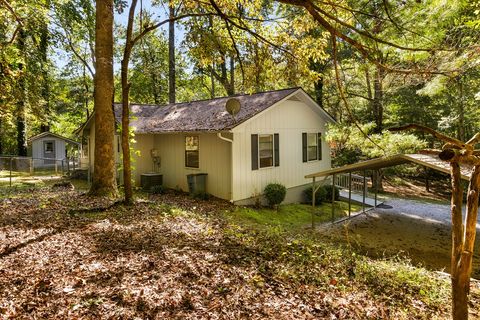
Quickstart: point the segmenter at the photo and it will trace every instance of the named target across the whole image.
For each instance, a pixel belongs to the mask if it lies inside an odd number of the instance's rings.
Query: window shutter
[[[258,135],[256,134],[252,134],[251,137],[251,152],[252,166],[252,170],[258,170]]]
[[[303,157],[303,162],[307,162],[307,133],[302,133],[302,147],[303,153],[302,151]]]
[[[279,135],[280,134],[276,133],[274,135],[274,166],[277,167],[279,166]]]
[[[317,154],[317,158],[318,160],[322,160],[322,133],[320,132],[318,133],[317,134],[318,141]]]

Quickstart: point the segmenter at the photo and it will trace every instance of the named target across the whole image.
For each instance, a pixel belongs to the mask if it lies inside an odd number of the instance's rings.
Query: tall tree
[[[174,21],[175,15],[175,5],[173,1],[169,0],[168,7],[169,5],[169,37],[168,41],[169,59],[169,103],[176,103],[176,68],[175,63],[176,65],[175,52],[175,19]]]
[[[17,46],[18,50],[22,56],[24,60],[19,63],[18,68],[20,75],[17,84],[17,108],[16,113],[17,121],[16,119],[17,131],[17,154],[20,156],[27,156],[26,121],[26,103],[27,99],[26,94],[26,68],[25,64],[26,50],[26,34],[25,29],[21,28],[18,33],[17,40]]]
[[[95,128],[94,174],[92,183],[89,194],[97,196],[117,196],[116,171],[114,153],[114,141],[115,123],[113,109],[112,110],[114,88],[113,79],[113,0],[97,0],[96,5],[95,50],[96,72],[94,82],[95,86],[94,91]]]

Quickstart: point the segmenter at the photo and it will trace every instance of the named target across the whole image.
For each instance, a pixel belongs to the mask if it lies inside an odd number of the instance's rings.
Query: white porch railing
[[[344,189],[349,189],[350,187],[350,183],[349,181],[351,176],[351,188],[352,192],[354,192],[363,193],[363,192],[367,193],[368,189],[368,183],[370,183],[371,178],[353,174],[338,174],[334,176],[335,180],[334,184],[338,187]]]

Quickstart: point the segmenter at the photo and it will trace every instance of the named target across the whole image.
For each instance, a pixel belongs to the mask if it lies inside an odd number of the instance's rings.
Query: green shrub
[[[264,194],[267,199],[268,203],[271,207],[275,207],[275,206],[280,204],[285,198],[286,194],[286,188],[284,185],[276,183],[271,183],[266,186],[264,190]]]
[[[321,187],[319,187],[316,192],[315,195],[315,205],[319,205],[325,201],[326,199],[326,192],[325,188]],[[304,190],[304,195],[307,203],[310,204],[312,203],[312,196],[313,192],[312,191],[312,187],[310,187]]]
[[[326,202],[330,202],[332,201],[332,185],[326,185],[322,187],[326,193],[325,200]],[[337,201],[340,199],[339,187],[333,187],[334,188],[335,196],[334,200]]]
[[[165,193],[165,187],[164,189],[163,185],[155,185],[150,188],[150,193],[155,194],[161,194]]]

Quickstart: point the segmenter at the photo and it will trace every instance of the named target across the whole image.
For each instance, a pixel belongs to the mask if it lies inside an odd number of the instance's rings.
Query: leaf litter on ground
[[[331,244],[321,243],[312,234],[288,235],[275,230],[257,230],[237,225],[225,217],[233,208],[231,204],[217,199],[199,200],[180,194],[151,195],[131,206],[113,205],[111,199],[91,198],[75,190],[45,189],[24,192],[0,200],[0,318],[111,319],[237,319],[241,318],[258,319],[448,319],[449,309],[448,279],[437,277],[431,272],[388,262],[379,263]],[[415,284],[404,280],[415,276]],[[92,210],[75,213],[78,208]]]

